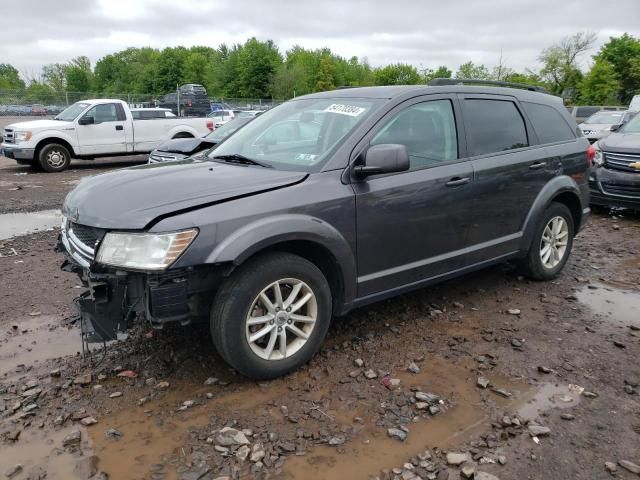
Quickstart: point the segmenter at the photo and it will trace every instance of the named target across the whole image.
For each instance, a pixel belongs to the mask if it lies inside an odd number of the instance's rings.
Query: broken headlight
[[[191,229],[177,232],[155,234],[151,233],[140,233],[110,232],[106,234],[98,250],[96,262],[104,265],[141,270],[163,270],[169,266],[186,250],[198,233],[198,229]]]

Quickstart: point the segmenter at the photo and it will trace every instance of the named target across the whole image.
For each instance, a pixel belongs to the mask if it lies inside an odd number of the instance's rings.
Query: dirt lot
[[[54,229],[0,241],[0,394],[0,476],[14,472],[14,479],[69,479],[73,478],[160,479],[274,478],[295,479],[459,479],[574,479],[639,478],[633,471],[640,463],[640,217],[627,212],[598,213],[576,240],[573,255],[562,276],[553,283],[529,282],[507,267],[494,268],[360,310],[335,320],[321,353],[301,371],[272,382],[256,383],[238,376],[217,357],[204,326],[153,331],[141,324],[126,339],[83,355],[71,301],[80,291],[76,277],[59,271],[60,256],[51,250],[58,232]],[[81,165],[61,174],[41,174],[0,159],[0,213],[59,209],[64,195],[81,178],[121,165],[112,163]]]

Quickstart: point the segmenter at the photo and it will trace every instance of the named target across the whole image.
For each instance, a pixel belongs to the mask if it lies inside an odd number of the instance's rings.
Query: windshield
[[[587,124],[616,124],[621,123],[625,112],[598,112],[587,119],[584,123]]]
[[[68,121],[72,121],[76,119],[86,108],[91,105],[88,103],[77,102],[64,110],[53,119],[57,120]]]
[[[240,155],[281,170],[306,171],[318,171],[329,158],[331,153],[355,127],[371,114],[383,102],[378,100],[349,98],[313,98],[289,101],[258,116],[249,124],[208,154],[209,158],[228,155]]]
[[[632,119],[628,121],[625,125],[620,131],[624,132],[625,133],[640,133],[640,115],[635,115]]]
[[[217,128],[212,132],[205,136],[207,140],[218,143],[225,139],[236,131],[241,127],[253,119],[254,118],[248,117],[250,118],[235,118],[228,122]]]

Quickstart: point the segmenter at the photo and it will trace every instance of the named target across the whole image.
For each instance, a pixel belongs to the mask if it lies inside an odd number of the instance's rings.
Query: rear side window
[[[518,109],[512,101],[487,99],[465,99],[462,103],[468,142],[469,155],[474,156],[500,152],[525,147],[529,145],[524,121]]]
[[[573,129],[567,123],[560,113],[550,106],[546,105],[526,102],[521,102],[528,116],[539,139],[541,144],[545,144],[576,139]]]
[[[597,112],[601,110],[601,108],[599,107],[587,106],[583,107],[577,107],[576,112],[576,117],[588,117]]]

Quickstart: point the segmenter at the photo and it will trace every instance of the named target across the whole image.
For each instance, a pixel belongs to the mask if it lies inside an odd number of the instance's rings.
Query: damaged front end
[[[95,254],[106,230],[76,224],[64,219],[56,250],[66,255],[61,270],[78,274],[86,289],[75,301],[79,313],[83,335],[88,342],[102,342],[116,339],[118,333],[125,332],[136,318],[147,321],[152,328],[162,328],[166,323],[175,322],[186,324],[199,319],[206,319],[209,309],[213,292],[220,283],[222,275],[220,270],[209,267],[195,267],[157,272],[133,272],[94,263]]]

